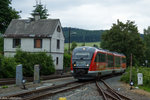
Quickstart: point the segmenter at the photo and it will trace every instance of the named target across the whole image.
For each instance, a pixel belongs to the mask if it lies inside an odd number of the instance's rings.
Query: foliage
[[[112,28],[111,29],[104,32],[102,36],[102,40],[101,45],[102,48],[107,49],[111,51],[115,51],[117,52],[124,53],[126,55],[127,59],[127,65],[131,64],[130,63],[130,56],[132,52],[133,58],[133,65],[138,64],[143,64],[144,61],[143,61],[145,49],[145,46],[141,38],[139,33],[138,32],[137,26],[131,21],[127,21],[125,24],[121,22],[118,19],[117,24],[113,24]]]
[[[132,70],[132,79],[136,87],[137,85],[137,75],[138,73],[142,73],[143,75],[143,86],[141,86],[139,87],[146,90],[150,90],[146,88],[150,88],[149,82],[150,84],[150,77],[149,79],[150,75],[150,68],[148,67],[133,67]],[[129,81],[130,79],[129,80],[130,76],[130,68],[128,67],[125,74],[123,74],[122,78],[121,76],[121,81],[123,81],[127,83],[131,82]]]
[[[98,45],[95,44],[92,46],[98,48]]]
[[[148,66],[150,66],[150,27],[149,25],[148,29],[144,29],[144,42],[146,45],[146,50],[145,54],[146,54],[145,60],[148,60]],[[146,64],[145,63],[145,65],[146,65]]]
[[[82,46],[85,46],[85,43],[82,43]]]
[[[55,69],[53,61],[51,55],[47,56],[45,52],[35,53],[30,53],[24,52],[20,50],[17,50],[17,52],[15,56],[15,58],[17,63],[21,63],[23,66],[23,72],[24,76],[33,76],[34,65],[36,64],[40,64],[40,71],[41,75],[47,75],[51,74],[55,72]]]
[[[30,14],[33,16],[34,19],[34,15],[37,11],[39,13],[40,17],[40,19],[47,19],[48,15],[49,17],[48,10],[47,8],[46,10],[46,5],[44,8],[43,4],[39,3],[38,5],[38,3],[34,6],[32,7],[36,8],[31,12],[34,12]]]
[[[0,59],[0,78],[11,78],[15,77],[16,65],[18,64],[14,61],[16,60],[13,58],[3,57],[1,54]]]
[[[76,46],[77,48],[77,43],[76,42],[72,42],[71,49],[72,51]]]
[[[0,0],[0,9],[1,7],[0,12],[0,33],[4,33],[5,31],[12,19],[15,19],[20,18],[19,13],[19,12],[15,10],[15,9],[10,6],[11,4],[11,0]]]
[[[3,51],[3,45],[4,41],[3,37],[0,37],[0,53],[4,52]]]
[[[5,85],[0,87],[2,87],[4,89],[9,87]]]
[[[70,67],[71,61],[70,63],[71,59],[71,55],[67,53],[64,53],[64,59],[63,63],[64,65],[62,66],[66,67]]]

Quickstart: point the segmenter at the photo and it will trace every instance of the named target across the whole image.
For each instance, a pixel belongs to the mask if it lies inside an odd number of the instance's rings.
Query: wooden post
[[[68,51],[70,55],[70,32],[71,28],[69,26],[69,42]]]
[[[130,64],[130,83],[132,79],[132,54],[131,52]]]

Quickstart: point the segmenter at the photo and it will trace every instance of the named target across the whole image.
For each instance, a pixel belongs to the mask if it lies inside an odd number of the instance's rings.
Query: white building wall
[[[41,51],[46,52],[50,52],[50,38],[43,38],[42,41],[42,48],[34,48],[34,38],[21,38],[21,45],[20,49],[27,52],[43,52]],[[7,56],[11,57],[14,56],[17,48],[13,48],[13,38],[4,38],[4,55]]]
[[[59,22],[58,25],[57,24],[56,28],[53,35],[52,36],[52,41],[51,45],[52,43],[51,47],[51,49],[52,47],[51,52],[55,52],[64,53],[64,36],[62,30],[60,31],[62,32],[57,32],[57,28],[59,24],[59,26],[61,26]],[[60,49],[57,49],[57,39],[61,40],[60,41]]]
[[[51,53],[51,54],[53,58],[54,63],[56,70],[63,70],[63,56],[64,58],[63,54],[61,54]],[[58,61],[58,65],[56,64],[56,60],[57,56],[59,60]]]
[[[56,27],[56,28],[53,35],[52,34],[51,48],[51,54],[53,57],[54,63],[56,67],[57,70],[62,70],[63,68],[63,62],[64,48],[64,36],[62,30],[60,31],[62,32],[58,32],[57,29],[58,25],[60,26],[62,25],[59,23],[58,24]],[[60,47],[61,48],[57,49],[57,42],[58,38],[60,41]],[[56,63],[56,58],[57,56],[59,60],[59,64],[57,66]]]
[[[43,52],[41,51],[45,52],[43,51],[47,52],[50,52],[50,38],[43,38],[42,41],[42,48],[34,48],[34,38],[21,38],[21,48],[23,51],[32,52]]]

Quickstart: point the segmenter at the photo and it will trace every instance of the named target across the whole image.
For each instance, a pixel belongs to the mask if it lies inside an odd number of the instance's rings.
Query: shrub
[[[137,75],[138,73],[142,73],[143,75],[143,86],[141,86],[139,87],[147,90],[149,88],[150,88],[149,82],[150,84],[150,77],[149,79],[150,75],[150,68],[144,67],[133,67],[132,72],[132,79],[136,87],[137,83],[137,77],[138,79]],[[129,83],[130,79],[130,68],[127,68],[126,73],[121,77],[121,81],[123,81],[127,83]]]
[[[15,59],[17,63],[21,63],[23,66],[23,72],[24,76],[33,76],[34,66],[35,64],[39,64],[40,66],[40,71],[41,75],[47,75],[51,74],[55,72],[55,69],[53,61],[51,55],[48,56],[45,52],[35,53],[30,53],[24,52],[20,50],[17,50],[17,52],[15,56]]]
[[[71,61],[71,55],[66,53],[64,53],[64,57],[63,66],[66,67],[70,67]]]
[[[0,77],[3,78],[11,78],[15,77],[16,69],[16,67],[17,63],[16,63],[14,58],[2,57],[1,55],[0,60]]]

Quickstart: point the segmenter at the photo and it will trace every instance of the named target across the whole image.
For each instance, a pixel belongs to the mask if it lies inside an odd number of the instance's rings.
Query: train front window
[[[90,53],[88,52],[79,52],[75,53],[74,57],[78,59],[86,58],[90,58]]]

